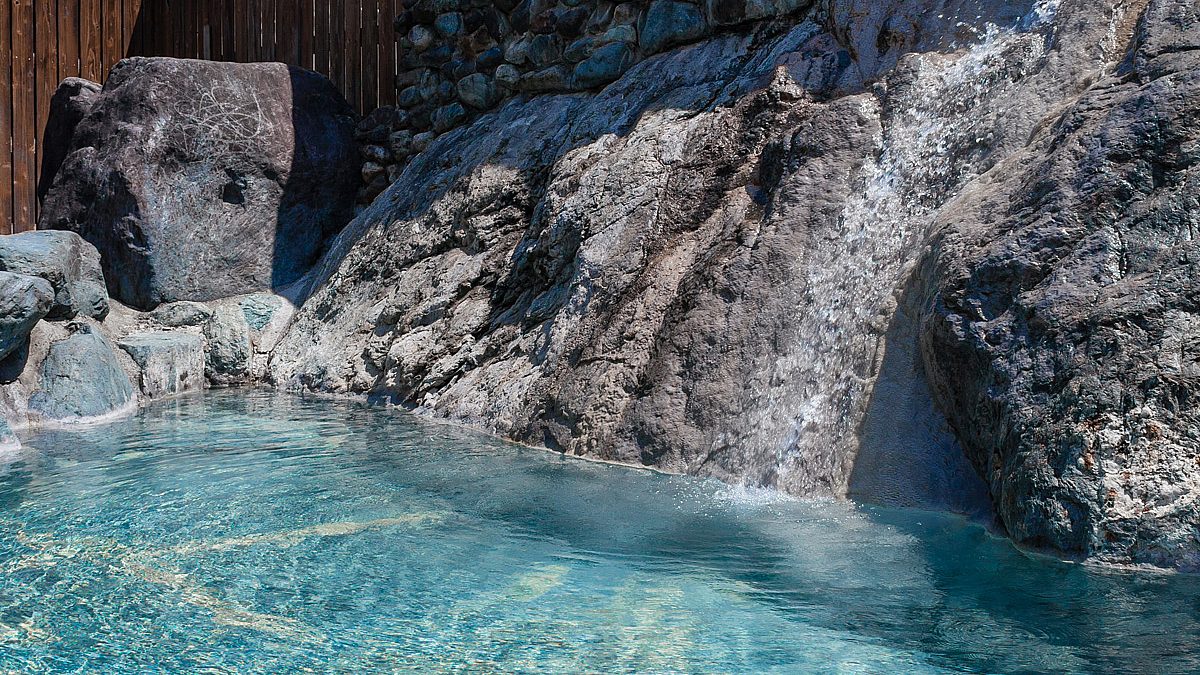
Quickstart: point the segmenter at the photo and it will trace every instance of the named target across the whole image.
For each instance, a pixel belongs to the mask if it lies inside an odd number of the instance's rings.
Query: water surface
[[[559,458],[400,413],[355,404],[239,390],[158,403],[131,418],[88,430],[46,432],[27,439],[28,448],[0,465],[0,672],[546,672],[1183,672],[1200,670],[1200,578],[1178,575],[1100,571],[1022,553],[978,526],[956,517],[835,503],[790,501],[702,481]]]

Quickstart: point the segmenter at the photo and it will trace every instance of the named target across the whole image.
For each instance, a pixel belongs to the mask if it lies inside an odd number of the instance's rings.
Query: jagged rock
[[[55,296],[51,284],[42,278],[0,271],[0,361],[24,344],[35,324],[49,312]]]
[[[130,334],[118,340],[117,345],[130,355],[139,368],[139,385],[142,393],[151,400],[202,388],[204,382],[205,356],[203,341],[199,335],[182,332],[151,332]]]
[[[100,257],[96,249],[73,232],[33,231],[0,237],[0,270],[20,274],[39,277],[49,282],[54,291],[54,300],[47,317],[52,320],[68,319],[81,316],[103,320],[109,310],[108,300]]]
[[[74,332],[67,338],[51,344],[41,367],[39,386],[29,399],[29,411],[45,420],[59,422],[86,421],[119,412],[130,407],[135,401],[132,383],[118,361],[112,343],[91,325],[80,324],[73,327]]]
[[[241,308],[235,305],[224,305],[217,308],[202,330],[206,339],[205,356],[205,375],[212,384],[224,386],[243,383],[248,379],[252,348],[250,327]]]
[[[50,101],[50,106],[45,128],[43,132],[41,148],[41,168],[37,188],[38,200],[44,200],[63,161],[69,152],[71,140],[77,125],[90,110],[101,90],[101,85],[82,78],[68,77],[61,82]]]
[[[924,323],[923,356],[935,392],[972,461],[989,484],[999,517],[1016,541],[1117,563],[1147,563],[1200,571],[1200,273],[1200,250],[1195,235],[1200,223],[1200,22],[1195,4],[1186,0],[1152,0],[1142,22],[1133,64],[1091,86],[1056,119],[1048,120],[1027,148],[976,183],[943,210],[939,234],[922,275],[933,300]]]
[[[161,305],[150,313],[151,318],[164,326],[173,327],[202,326],[212,315],[212,309],[203,303],[188,301],[180,301]]]
[[[89,114],[78,124],[69,155],[45,201],[39,228],[75,230],[100,250],[110,293],[125,303],[145,310],[171,300],[205,300],[284,286],[298,278],[314,260],[326,239],[349,220],[358,183],[353,111],[326,79],[312,72],[275,63],[236,64],[162,58],[132,58],[118,62]]]

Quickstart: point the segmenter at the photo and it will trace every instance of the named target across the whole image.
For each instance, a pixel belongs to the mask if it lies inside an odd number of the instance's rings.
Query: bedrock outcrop
[[[973,184],[943,209],[923,276],[930,299],[921,334],[924,358],[936,395],[973,462],[988,483],[1000,517],[1015,540],[1112,561],[1146,563],[1200,570],[1200,248],[1196,240],[1200,217],[1200,9],[1189,0],[1153,0],[1146,10],[1128,59],[1073,100],[1040,129],[1028,146]]]
[[[279,288],[297,280],[318,257],[327,238],[338,231],[350,217],[360,169],[353,133],[356,116],[324,76],[281,64],[236,64],[162,58],[130,58],[117,64],[73,131],[67,153],[45,200],[38,228],[72,230],[99,248],[112,297],[146,311],[163,302],[182,300],[204,301]]]
[[[1057,12],[1038,3],[913,2],[820,2],[803,15],[749,23],[639,62],[601,92],[521,96],[440,137],[411,159],[393,185],[341,233],[305,282],[307,299],[270,361],[270,377],[277,385],[371,395],[531,444],[573,453],[816,495],[854,495],[896,503],[977,511],[987,494],[939,412],[925,382],[917,342],[919,311],[897,311],[937,210],[970,182],[1022,148],[1040,123],[1124,56],[1128,31],[1136,20],[1111,3],[1064,2]]]

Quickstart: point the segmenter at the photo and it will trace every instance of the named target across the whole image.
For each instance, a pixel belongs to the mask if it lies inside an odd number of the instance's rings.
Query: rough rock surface
[[[153,399],[199,389],[204,387],[205,354],[203,341],[199,335],[182,332],[157,331],[130,334],[117,340],[118,346],[131,356],[139,371],[138,383],[143,396]]]
[[[54,293],[50,283],[41,278],[7,272],[0,272],[0,361],[6,357],[26,342],[35,324],[49,312],[54,299]]]
[[[932,297],[923,332],[924,357],[937,397],[977,468],[988,482],[1001,520],[1016,540],[1120,563],[1147,563],[1200,570],[1200,248],[1195,239],[1200,226],[1200,11],[1190,0],[1153,0],[1144,14],[1132,55],[1120,69],[1098,81],[1047,124],[1026,148],[974,184],[942,212],[936,242],[923,275]]]
[[[4,236],[0,236],[0,270],[43,278],[51,284],[55,296],[47,317],[53,320],[74,318],[80,316],[102,320],[109,312],[108,297],[99,254],[95,247],[83,240],[75,232],[35,231]]]
[[[283,286],[298,279],[321,252],[324,241],[349,219],[357,186],[359,163],[353,138],[354,118],[351,109],[327,80],[312,72],[279,64],[235,64],[161,58],[129,58],[117,64],[87,116],[78,124],[67,156],[45,201],[39,228],[75,230],[100,249],[110,292],[121,301],[144,310],[173,300],[208,300]]]
[[[29,399],[29,411],[48,421],[70,423],[90,420],[119,412],[135,404],[134,390],[129,378],[117,359],[112,343],[96,329],[86,324],[78,324],[70,336],[51,345],[41,367],[40,385]]]
[[[82,78],[68,77],[61,82],[50,101],[50,108],[42,139],[40,176],[37,187],[38,199],[43,200],[51,187],[61,165],[69,152],[71,140],[78,124],[90,110],[101,90],[101,85]]]
[[[642,61],[599,94],[523,97],[423,145],[389,190],[343,232],[305,282],[306,299],[271,361],[271,378],[280,385],[370,394],[519,440],[564,451],[812,494],[850,494],[896,503],[976,510],[964,495],[990,496],[1005,526],[1020,540],[1111,561],[1190,566],[1196,553],[1196,429],[1191,364],[1191,236],[1195,223],[1193,81],[1195,8],[1184,2],[832,0],[791,26],[761,23]]]
[[[205,363],[205,374],[213,385],[232,385],[247,382],[250,376],[250,365],[252,354],[251,330],[244,314],[238,306],[226,304],[217,308],[203,327],[203,333],[206,340]]]

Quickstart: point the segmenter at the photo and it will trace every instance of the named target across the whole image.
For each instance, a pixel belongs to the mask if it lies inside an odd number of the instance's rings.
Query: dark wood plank
[[[101,23],[103,34],[100,62],[98,68],[101,72],[100,77],[106,78],[113,65],[122,57],[124,52],[123,29],[124,10],[120,0],[103,0],[102,4],[94,0],[84,0],[85,4],[89,2],[100,12],[99,18]],[[84,24],[88,23],[88,19],[84,18]],[[85,10],[84,17],[89,16]],[[84,60],[87,61],[86,50]]]
[[[11,234],[13,226],[13,190],[14,184],[12,154],[13,130],[12,113],[13,86],[12,7],[10,3],[0,1],[0,234]]]
[[[380,56],[379,21],[379,3],[375,0],[364,0],[361,4],[361,17],[360,44],[361,62],[359,79],[362,104],[361,113],[366,114],[378,107],[379,67]]]
[[[345,20],[344,0],[328,0],[329,13],[328,40],[327,52],[329,65],[325,74],[338,89],[344,93],[343,83],[344,79],[343,66],[346,52],[342,33]]]
[[[394,21],[398,11],[398,4],[392,0],[379,0],[379,60],[378,77],[379,99],[378,104],[382,106],[395,104],[397,96],[395,83],[397,70],[396,65],[396,43],[397,37],[395,33]]]
[[[299,13],[297,19],[298,47],[298,65],[308,69],[314,69],[314,39],[313,30],[315,21],[314,6],[314,0],[301,0]]]
[[[276,50],[275,55],[277,60],[288,64],[295,65],[299,64],[297,49],[298,42],[297,25],[299,14],[297,5],[299,0],[277,0],[276,5]]]
[[[36,168],[36,119],[35,98],[36,77],[34,53],[34,40],[35,20],[33,4],[37,0],[11,0],[12,19],[13,79],[13,158],[14,188],[13,231],[18,232],[35,228],[36,200],[35,184]]]
[[[83,77],[87,78],[95,82],[100,82],[103,77],[103,61],[101,57],[101,33],[100,0],[79,0],[79,71],[83,73]]]
[[[34,141],[34,182],[40,174],[41,146],[52,96],[60,80],[60,68],[63,77],[79,74],[78,47],[78,0],[62,0],[55,17],[55,2],[35,2],[34,51],[35,62],[34,95],[35,132]],[[74,24],[60,22],[64,15],[75,18]],[[59,58],[65,49],[68,54],[65,60]],[[34,208],[34,219],[38,218],[36,202]]]
[[[122,29],[121,50],[118,60],[127,56],[136,50],[134,43],[135,38],[134,35],[137,24],[141,0],[121,0],[122,14]]]
[[[80,60],[80,0],[50,0],[46,2],[35,0],[34,9],[37,16],[37,46],[49,45],[44,38],[52,33],[56,36],[51,39],[56,53],[55,75],[61,72],[64,77],[81,75]],[[46,61],[38,54],[39,70],[44,70]]]
[[[329,74],[330,14],[330,7],[332,3],[328,0],[315,0],[313,11],[313,50],[312,69],[323,74]]]
[[[234,38],[233,45],[233,56],[232,60],[242,62],[250,61],[249,37],[250,9],[249,0],[234,0],[233,19],[232,25]]]
[[[355,109],[362,113],[362,101],[360,96],[361,40],[360,30],[361,8],[361,0],[345,0],[345,23],[343,27],[344,44],[340,46],[346,51],[343,63],[343,76],[342,88],[347,99]]]

